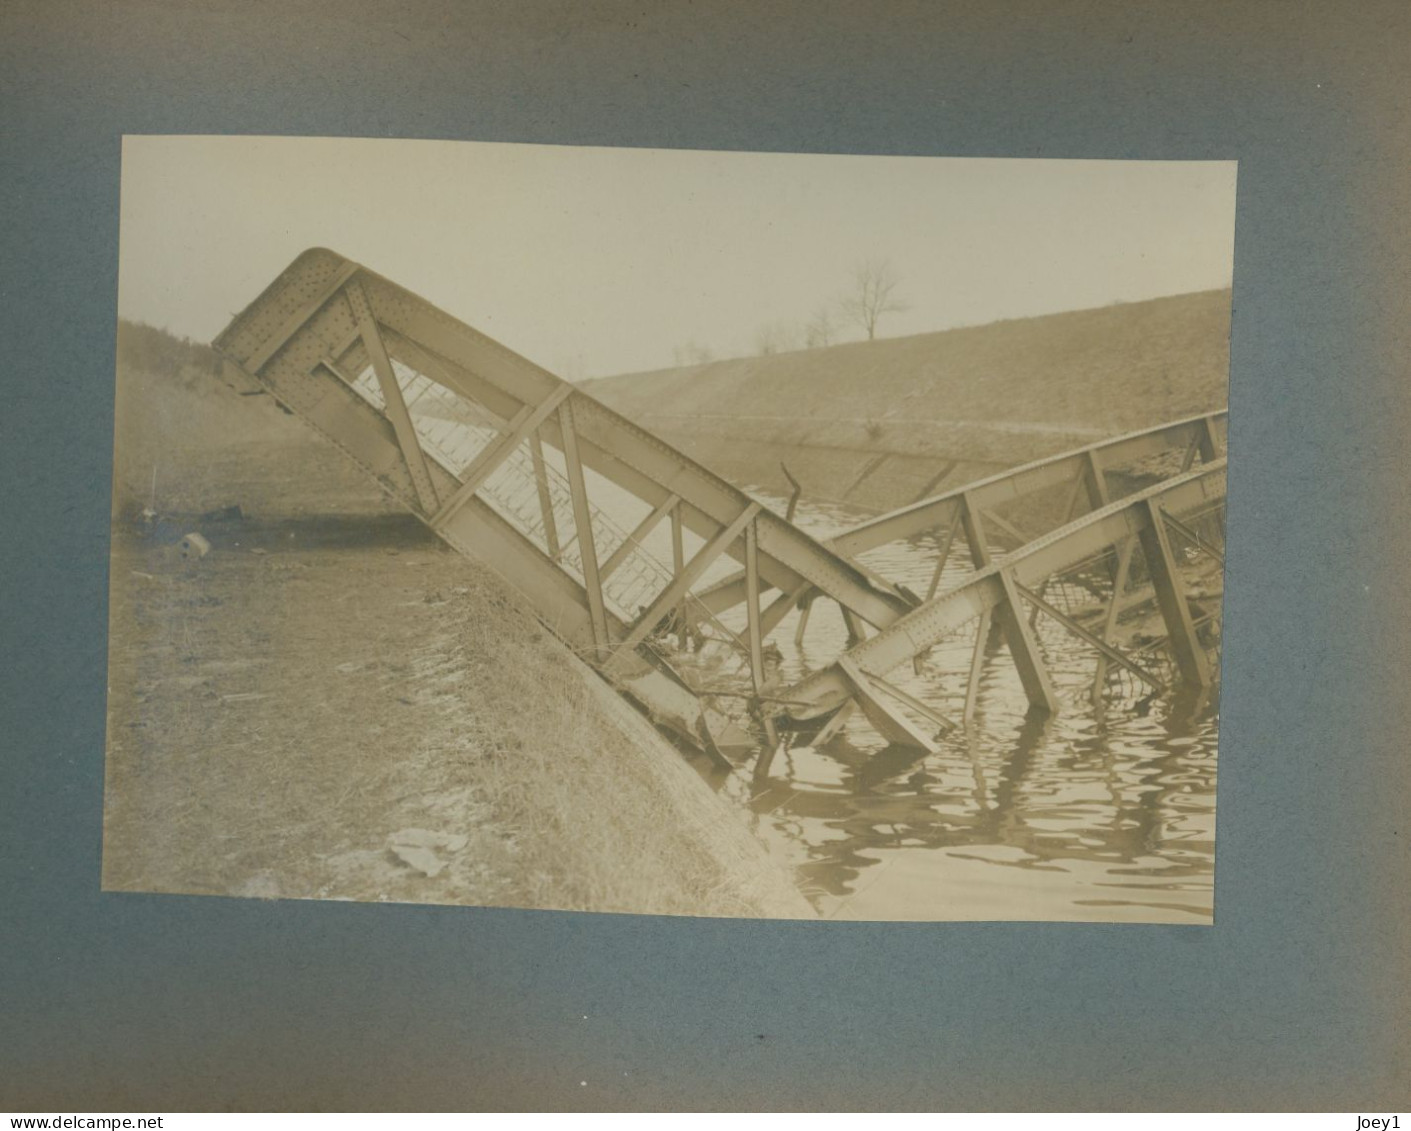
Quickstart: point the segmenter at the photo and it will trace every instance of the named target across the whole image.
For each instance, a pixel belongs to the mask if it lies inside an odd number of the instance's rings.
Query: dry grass
[[[946,487],[1114,435],[1220,407],[1228,400],[1230,291],[1205,292],[962,329],[605,378],[585,383],[586,391],[731,479],[789,493],[778,463],[786,461],[810,498],[840,500],[880,510],[916,499],[953,460]],[[883,466],[873,466],[879,453],[890,455]]]
[[[159,548],[123,544],[115,561],[111,715],[104,876],[108,888],[269,896],[456,903],[705,915],[809,915],[809,909],[744,828],[741,815],[713,793],[645,723],[523,612],[502,584],[436,547],[280,550],[262,555],[228,545],[194,568],[174,566]],[[394,834],[412,827],[465,843],[436,853],[444,869],[430,877],[403,862],[389,847]]]
[[[717,362],[708,365],[604,378],[586,383],[584,390],[630,417],[649,418],[660,412],[707,417],[718,414],[783,421],[797,434],[811,431],[808,423],[826,420],[882,423],[887,428],[910,421],[1033,422],[1122,432],[1209,409],[1226,402],[1231,292],[1219,290],[898,338]]]

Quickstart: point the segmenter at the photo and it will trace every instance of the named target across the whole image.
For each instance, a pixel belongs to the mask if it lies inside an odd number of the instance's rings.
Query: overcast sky
[[[123,139],[119,313],[208,342],[305,247],[327,246],[406,287],[551,370],[576,378],[668,366],[678,348],[693,342],[723,357],[751,352],[758,327],[771,322],[801,324],[845,290],[852,266],[867,257],[889,261],[908,310],[882,319],[878,336],[893,336],[1229,286],[1232,272],[1235,172],[1233,162],[1144,162],[874,157],[618,149],[428,141],[146,136]]]

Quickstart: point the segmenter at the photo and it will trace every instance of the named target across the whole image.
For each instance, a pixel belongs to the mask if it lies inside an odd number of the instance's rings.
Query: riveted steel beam
[[[1050,575],[1087,560],[1129,538],[1148,532],[1154,523],[1149,501],[1177,514],[1189,513],[1225,497],[1225,463],[1222,459],[1118,501],[1034,541],[1009,556],[976,572],[968,581],[923,604],[845,654],[864,671],[882,676],[919,652],[938,643],[951,630],[1009,602],[1004,572],[1013,582],[1031,588]],[[811,711],[799,712],[797,717],[806,718],[824,712],[852,694],[850,683],[833,665],[805,678],[780,693],[781,697],[816,704]]]
[[[554,508],[542,443],[535,431],[529,437],[532,467],[535,481],[547,551],[551,559],[558,562],[561,552]]]
[[[1075,501],[1086,489],[1091,510],[1105,504],[1107,490],[1102,467],[1118,467],[1191,444],[1194,451],[1213,453],[1204,462],[1213,462],[1222,444],[1228,412],[1221,410],[1122,435],[1014,468],[858,523],[823,541],[826,546],[850,558],[880,546],[925,534],[955,521],[963,495],[970,494],[974,505],[993,515],[993,508],[1063,484],[1071,484],[1074,492],[1064,512],[1064,522],[1072,520]],[[719,582],[697,595],[702,607],[715,615],[739,604],[744,600],[743,577],[737,574]]]
[[[395,372],[360,282],[350,280],[345,287],[345,293],[353,313],[363,345],[371,360],[375,376],[384,400],[386,413],[391,422],[424,514],[433,514],[438,508],[439,499],[428,472],[425,455],[422,450]]]
[[[1004,598],[995,608],[993,614],[1000,624],[1031,709],[1051,713],[1058,710],[1059,701],[1054,690],[1032,626],[1024,615],[1020,602],[1020,590],[1011,568],[1003,568],[997,572]]]
[[[571,401],[561,397],[558,408],[567,476],[570,487],[573,514],[585,587],[592,616],[595,654],[600,661],[607,657],[609,648],[605,606],[597,560],[596,542],[592,525],[592,518],[582,466],[578,451]]]

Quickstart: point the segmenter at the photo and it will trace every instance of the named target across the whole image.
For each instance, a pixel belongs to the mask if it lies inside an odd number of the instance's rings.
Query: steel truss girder
[[[313,249],[301,255],[215,340],[217,351],[357,463],[455,548],[483,560],[524,593],[538,614],[571,646],[601,662],[611,656],[612,678],[621,685],[652,679],[661,666],[648,655],[635,655],[640,626],[627,626],[604,607],[582,469],[591,469],[660,511],[670,509],[675,543],[686,528],[753,568],[759,585],[784,592],[823,591],[859,620],[888,625],[910,605],[904,597],[784,520],[760,510],[749,496],[576,389],[398,286],[325,249]],[[545,534],[551,552],[546,554],[473,493],[495,465],[527,438],[541,472],[543,442],[564,453],[585,577],[582,585],[559,565],[551,507],[545,507]],[[461,396],[478,416],[502,432],[458,478],[418,441],[392,365],[396,359]],[[381,411],[352,388],[346,373],[360,374],[371,365],[384,406]],[[746,537],[723,537],[747,510],[752,516]],[[754,635],[763,628],[756,598]]]
[[[1070,503],[1086,493],[1092,510],[1105,501],[1106,485],[1100,478],[1104,468],[1116,468],[1167,451],[1183,448],[1200,453],[1205,463],[1213,462],[1225,440],[1228,413],[1225,409],[1122,435],[1026,464],[922,500],[858,523],[823,541],[824,546],[850,558],[883,545],[943,529],[958,520],[963,497],[970,496],[976,506],[985,512],[1061,484],[1072,484],[1076,491]],[[696,596],[700,604],[712,614],[719,614],[744,600],[743,575],[728,577]]]
[[[948,522],[962,495],[969,495],[980,509],[988,510],[1019,500],[1031,494],[1094,474],[1093,469],[1111,469],[1182,446],[1191,436],[1221,435],[1228,411],[1222,410],[1123,435],[1027,464],[859,523],[828,540],[828,545],[843,554],[851,555],[928,532]],[[1213,453],[1205,462],[1212,462],[1216,457]]]
[[[915,655],[938,643],[948,632],[1011,601],[1010,584],[1032,589],[1049,576],[1082,562],[1130,538],[1154,541],[1153,527],[1161,510],[1183,515],[1225,497],[1226,462],[1223,458],[1124,498],[1037,539],[1004,558],[980,569],[969,580],[921,605],[872,637],[852,647],[845,656],[865,674],[881,677]],[[836,663],[779,692],[781,699],[812,704],[797,717],[813,717],[836,706],[852,694],[852,681]],[[1179,619],[1185,603],[1174,599],[1179,592],[1179,579],[1163,575],[1163,614]],[[1184,656],[1188,673],[1200,683],[1203,675],[1194,656]],[[1182,643],[1192,638],[1185,624],[1178,626],[1186,630]]]
[[[353,279],[366,281],[358,270],[330,253],[314,251],[302,256],[213,343],[220,353],[377,480],[381,486],[424,519],[439,518],[435,532],[454,549],[483,562],[522,593],[541,620],[573,650],[587,657],[626,638],[628,626],[607,609],[598,620],[586,589],[484,501],[472,495],[444,514],[429,513],[413,481],[394,422],[356,392],[339,372],[339,363],[358,372],[370,362],[353,305],[337,295]],[[613,681],[649,707],[654,717],[713,754],[711,736],[701,728],[701,704],[680,682],[649,657],[635,656],[616,670]],[[432,498],[452,499],[461,482],[435,459],[424,461]],[[301,297],[298,319],[284,312]],[[503,427],[513,416],[497,417]]]
[[[315,249],[302,255],[216,341],[223,354],[245,367],[252,355],[260,360],[258,380],[337,443],[342,431],[368,431],[347,421],[367,415],[352,390],[336,390],[316,369],[327,356],[356,372],[369,359],[340,291],[354,280],[365,296],[391,354],[507,422],[528,406],[539,406],[565,384],[558,378],[394,284],[327,251]],[[746,494],[576,389],[571,395],[583,464],[655,507],[674,493],[682,498],[680,513],[686,527],[705,539],[713,536],[750,502]],[[876,627],[889,623],[910,605],[897,593],[873,584],[864,572],[774,514],[763,511],[758,522],[757,541],[761,581],[768,587],[790,591],[807,581]],[[405,471],[380,450],[369,470],[424,517],[426,508]],[[550,416],[539,429],[543,441],[563,450],[560,423]],[[298,318],[283,316],[283,310],[311,293]],[[455,493],[455,477],[437,487],[439,495]],[[744,547],[732,546],[729,553],[743,562]],[[367,452],[350,452],[368,467]]]
[[[370,299],[379,324],[389,330],[394,353],[426,375],[509,420],[526,405],[538,405],[562,385],[561,380],[401,288],[367,271],[357,275]],[[574,390],[571,396],[582,464],[655,507],[673,493],[682,499],[682,518],[687,528],[705,539],[714,535],[751,501],[743,492],[584,393]],[[900,594],[873,584],[865,572],[778,516],[763,511],[757,527],[760,576],[768,587],[791,590],[805,580],[875,626],[886,625],[911,606]],[[563,441],[558,422],[550,417],[539,430],[544,441],[562,451]],[[730,547],[730,555],[743,562],[744,547]]]

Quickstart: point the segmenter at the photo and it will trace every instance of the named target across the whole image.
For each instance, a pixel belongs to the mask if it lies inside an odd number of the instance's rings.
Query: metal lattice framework
[[[886,681],[892,667],[924,656],[940,632],[969,617],[1001,626],[1032,703],[1045,711],[1057,706],[1021,602],[1096,640],[1102,663],[1147,672],[1043,597],[1053,575],[1102,550],[1127,559],[1139,544],[1182,679],[1209,682],[1208,664],[1187,645],[1193,632],[1167,529],[1224,496],[1223,413],[1197,417],[1053,457],[874,518],[821,542],[656,437],[572,386],[389,281],[330,251],[316,248],[301,255],[215,340],[220,355],[330,441],[456,550],[489,566],[519,590],[546,625],[663,726],[713,753],[724,724],[688,660],[709,639],[740,657],[755,714],[772,740],[776,720],[838,719],[857,702],[887,738],[926,746],[930,741],[913,716],[937,722],[936,712]],[[855,642],[833,664],[782,690],[766,663],[765,642],[786,618],[819,597],[837,602]],[[881,576],[858,558],[874,547],[939,531],[938,562],[925,598]],[[962,531],[976,570],[960,587],[939,584],[951,546]],[[1056,490],[1067,496],[1054,529],[1052,505],[1018,513]],[[1131,487],[1159,480],[1112,502],[1114,471]],[[1120,583],[1111,590],[1114,611],[1126,599]],[[742,604],[743,628],[724,622]]]

